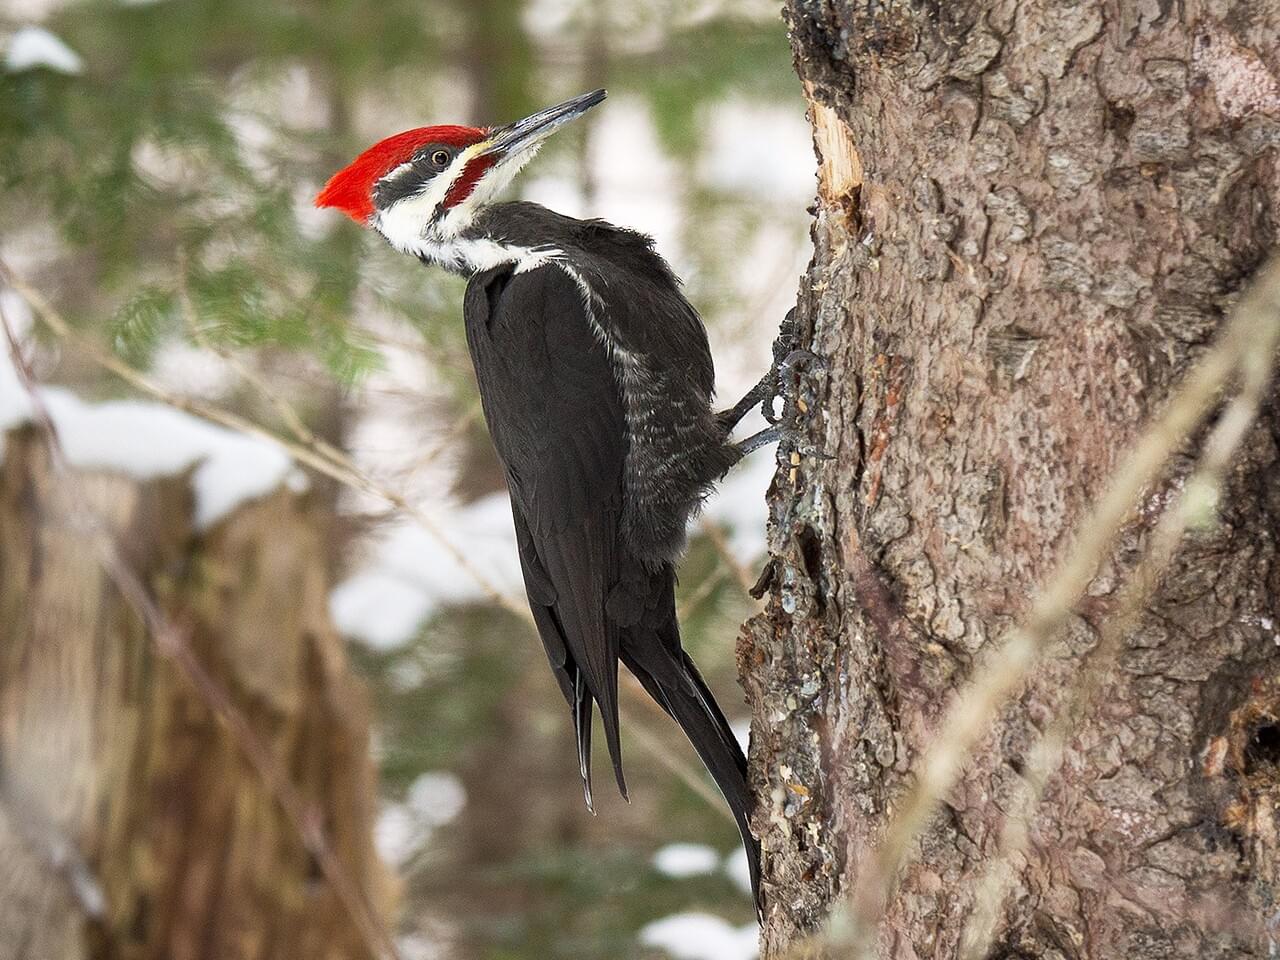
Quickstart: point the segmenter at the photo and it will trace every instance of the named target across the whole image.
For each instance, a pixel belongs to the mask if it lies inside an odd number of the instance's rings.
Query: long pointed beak
[[[525,148],[536,146],[557,129],[580,116],[606,99],[606,91],[601,88],[539,111],[521,120],[493,129],[487,142],[481,151],[481,155],[496,154],[498,158],[521,151]]]

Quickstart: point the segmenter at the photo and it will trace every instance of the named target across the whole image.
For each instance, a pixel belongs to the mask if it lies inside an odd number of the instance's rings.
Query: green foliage
[[[760,22],[715,20],[675,33],[670,42],[657,53],[625,62],[620,71],[622,84],[634,88],[649,100],[659,135],[665,147],[678,156],[691,159],[703,138],[701,109],[728,94],[767,101],[794,95],[795,78],[790,69],[790,51],[780,22]]]
[[[143,286],[121,304],[111,319],[109,328],[112,343],[117,353],[131,365],[144,368],[148,366],[161,340],[177,323],[178,309],[176,299],[172,291],[153,286]]]

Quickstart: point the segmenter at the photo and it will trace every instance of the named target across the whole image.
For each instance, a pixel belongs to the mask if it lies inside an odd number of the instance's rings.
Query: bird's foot
[[[797,347],[798,329],[793,308],[786,316],[773,347],[774,361],[769,371],[750,392],[732,408],[718,415],[726,436],[757,403],[769,427],[733,445],[740,459],[763,446],[777,442],[785,451],[816,459],[831,459],[828,455],[812,443],[806,435],[807,422],[819,403],[827,373],[827,365],[823,359],[809,350]]]
[[[762,412],[771,426],[735,445],[743,457],[764,445],[777,442],[782,450],[810,459],[829,460],[833,458],[810,440],[807,429],[809,420],[818,405],[827,372],[826,362],[810,350],[794,349],[776,363],[775,394],[763,401]],[[780,411],[776,403],[780,398],[782,402]]]
[[[763,401],[762,413],[768,422],[775,425],[782,423],[797,427],[806,420],[818,404],[822,386],[827,374],[827,365],[821,357],[805,349],[794,349],[775,364],[776,377],[774,394]],[[779,398],[783,401],[781,411],[776,410],[776,402]]]
[[[819,460],[835,459],[810,441],[804,428],[796,425],[779,422],[741,441],[734,445],[741,458],[764,446],[777,442],[781,448],[807,458]]]

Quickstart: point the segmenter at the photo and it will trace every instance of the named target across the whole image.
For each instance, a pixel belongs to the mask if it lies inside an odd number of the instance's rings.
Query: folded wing
[[[626,795],[618,736],[617,679],[621,628],[606,612],[606,596],[618,576],[623,475],[627,447],[625,418],[611,360],[595,332],[578,285],[558,267],[549,264],[523,273],[506,266],[477,275],[468,288],[464,313],[482,401],[496,450],[506,471],[525,582],[534,619],[552,667],[573,714],[584,788],[590,806],[590,736],[593,704],[599,707],[619,789]]]

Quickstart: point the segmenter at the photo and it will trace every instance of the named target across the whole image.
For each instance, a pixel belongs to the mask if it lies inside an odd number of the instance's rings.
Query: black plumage
[[[648,237],[598,221],[578,221],[525,202],[486,207],[456,242],[462,252],[473,238],[497,239],[513,258],[471,275],[464,303],[466,330],[486,419],[506,473],[528,598],[546,653],[574,719],[584,787],[590,804],[590,734],[593,705],[599,707],[618,786],[626,794],[618,737],[617,666],[621,660],[684,730],[731,807],[746,846],[758,899],[758,846],[747,826],[751,803],[745,758],[725,718],[681,644],[675,609],[675,563],[683,547],[686,524],[710,486],[742,455],[727,437],[734,418],[712,412],[713,365],[703,325]]]
[[[728,434],[751,406],[773,397],[791,358],[775,357],[775,367],[734,407],[717,415],[711,410],[714,370],[703,324],[647,236],[596,220],[580,221],[529,203],[492,202],[550,133],[604,101],[605,90],[594,90],[497,129],[448,125],[410,129],[375,143],[327,182],[315,201],[376,230],[397,249],[470,278],[464,303],[466,331],[486,418],[506,474],[528,599],[548,659],[572,713],[586,801],[591,804],[590,752],[593,711],[599,707],[618,786],[626,794],[618,732],[618,664],[621,660],[686,733],[727,800],[742,833],[759,910],[759,848],[748,827],[751,803],[746,760],[722,713],[681,643],[675,608],[675,565],[684,547],[686,525],[714,481],[747,452],[795,431],[781,422],[735,445]]]

